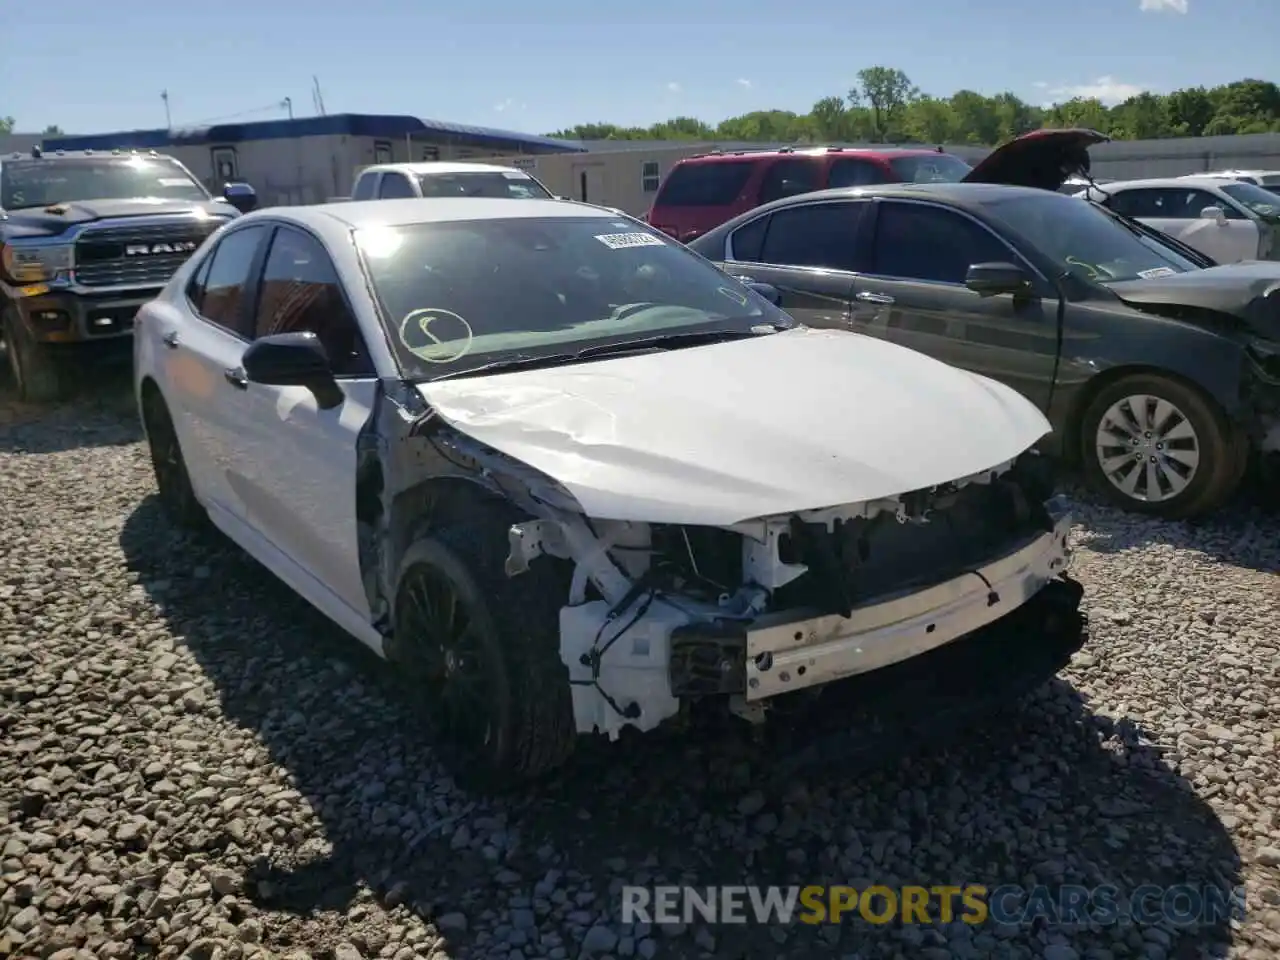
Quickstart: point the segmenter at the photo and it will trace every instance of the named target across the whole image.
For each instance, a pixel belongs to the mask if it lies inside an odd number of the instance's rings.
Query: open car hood
[[[1050,431],[1050,424],[1034,405],[1010,388],[885,341],[846,332],[801,328],[758,338],[552,367],[419,384],[419,390],[441,419],[463,433],[561,482],[590,518],[721,526],[751,519],[877,499],[921,489],[976,474],[1017,457]]]
[[[1157,277],[1107,283],[1107,287],[1126,303],[1166,315],[1177,315],[1176,307],[1188,307],[1233,316],[1253,335],[1280,341],[1280,261],[1245,261]]]
[[[1086,174],[1090,171],[1089,147],[1111,139],[1091,129],[1073,128],[1069,129],[1044,129],[1022,135],[995,149],[963,178],[963,182],[993,183],[1036,188],[1058,191],[1070,177]]]

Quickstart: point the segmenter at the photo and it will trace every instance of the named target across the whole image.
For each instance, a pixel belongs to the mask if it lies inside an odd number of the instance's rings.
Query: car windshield
[[[894,157],[889,159],[889,164],[900,182],[959,182],[973,169],[970,165],[951,154],[935,154]]]
[[[182,168],[169,160],[132,157],[107,157],[91,159],[63,159],[55,157],[4,161],[0,168],[0,208],[11,210],[79,201],[157,198],[184,201],[202,201],[210,199],[207,191]]]
[[[569,354],[588,348],[672,334],[750,334],[757,324],[790,324],[785,314],[681,245],[628,220],[593,217],[487,219],[359,229],[355,237],[392,343],[407,378],[424,381],[507,359]]]
[[[1197,265],[1175,251],[1102,211],[1090,202],[1056,193],[1046,192],[1034,195],[1020,193],[986,201],[982,204],[986,210],[1021,234],[1064,270],[1086,280],[1102,283],[1152,277],[1200,269]]]
[[[1252,183],[1239,182],[1223,185],[1220,189],[1230,197],[1264,220],[1272,222],[1280,222],[1280,198],[1274,193]]]
[[[424,197],[490,197],[532,199],[547,199],[552,196],[541,184],[527,174],[520,172],[483,171],[473,172],[440,173],[419,175],[418,180]]]

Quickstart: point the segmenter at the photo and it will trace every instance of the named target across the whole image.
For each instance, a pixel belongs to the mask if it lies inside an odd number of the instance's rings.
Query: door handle
[[[883,305],[893,304],[895,300],[892,296],[870,292],[860,292],[855,295],[855,299],[860,302],[872,304]]]
[[[170,349],[176,349],[179,344],[178,335],[176,331],[170,330],[165,333],[162,338],[162,342]]]
[[[224,378],[233,386],[244,391],[249,386],[249,380],[241,368],[229,368],[224,371]]]

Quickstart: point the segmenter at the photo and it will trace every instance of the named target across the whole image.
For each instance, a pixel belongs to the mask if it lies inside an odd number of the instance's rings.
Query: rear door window
[[[732,260],[783,266],[798,266],[848,270],[865,269],[865,263],[859,247],[861,224],[871,204],[863,201],[814,203],[778,211],[746,223],[731,235]]]
[[[386,173],[383,177],[378,196],[382,199],[392,199],[415,198],[417,195],[408,177],[398,173]]]
[[[890,182],[891,178],[883,166],[873,161],[853,158],[837,158],[832,161],[829,172],[828,187],[833,188],[881,184]]]
[[[655,201],[655,206],[662,207],[726,206],[735,202],[745,188],[757,160],[715,160],[714,161],[677,164],[663,184]]]
[[[762,205],[781,198],[793,196],[815,191],[821,187],[821,166],[816,158],[788,158],[777,160],[770,165],[761,184],[759,202]]]
[[[352,194],[352,200],[369,200],[374,198],[376,185],[379,175],[377,172],[369,172],[361,175],[357,181]]]

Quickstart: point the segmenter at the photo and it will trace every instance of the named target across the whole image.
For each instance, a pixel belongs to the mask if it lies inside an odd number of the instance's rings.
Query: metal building
[[[348,195],[357,172],[368,164],[413,160],[490,158],[496,155],[526,157],[532,155],[583,151],[579,144],[510,131],[393,115],[338,114],[295,119],[223,124],[195,128],[159,129],[42,138],[45,151],[72,150],[152,149],[179,159],[216,194],[226,181],[244,181],[254,185],[263,206],[321,202],[330,197]]]

